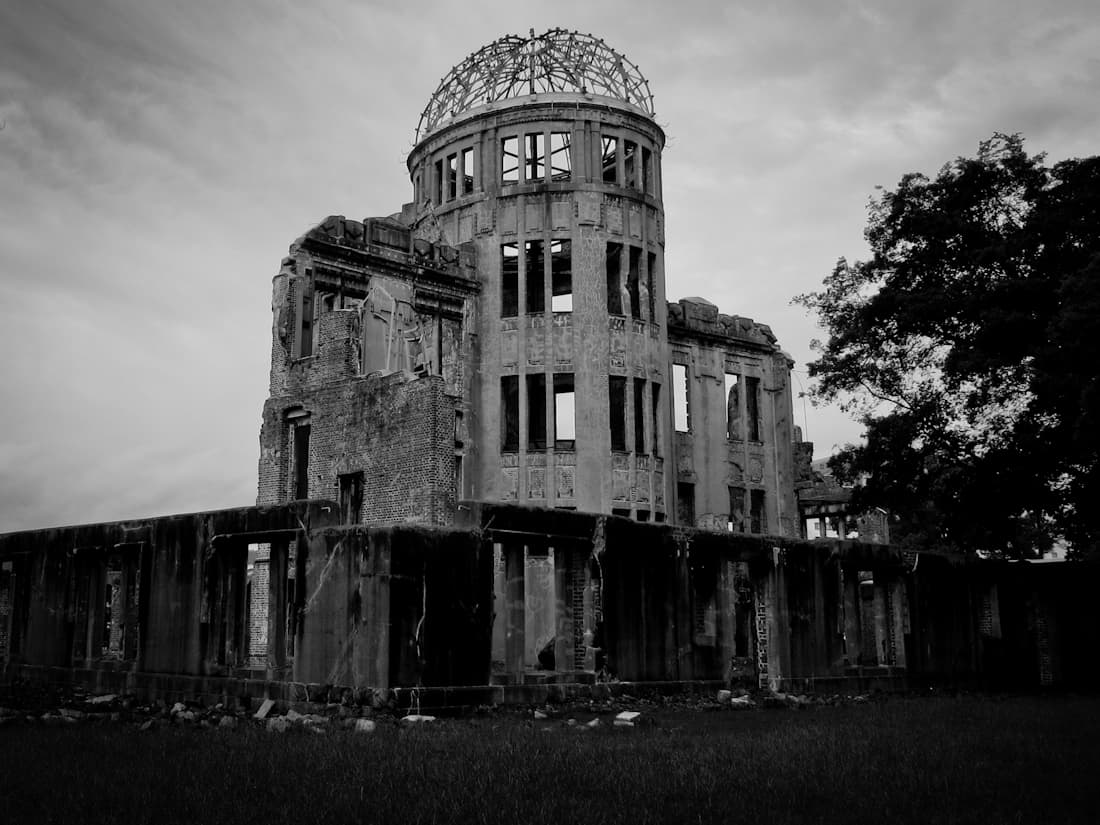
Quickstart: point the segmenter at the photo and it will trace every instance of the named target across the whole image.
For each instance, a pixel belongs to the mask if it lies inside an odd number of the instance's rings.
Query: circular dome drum
[[[441,82],[421,115],[416,134],[417,142],[446,122],[469,110],[499,101],[540,93],[569,93],[590,94],[613,98],[633,106],[650,116],[654,115],[653,98],[646,80],[636,66],[601,40],[591,35],[559,29],[552,29],[537,37],[532,30],[527,38],[509,34],[473,53],[452,69]]]

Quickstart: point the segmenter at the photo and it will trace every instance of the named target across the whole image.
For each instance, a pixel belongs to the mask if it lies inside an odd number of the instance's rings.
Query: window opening
[[[623,145],[624,167],[624,185],[633,188],[637,188],[637,166],[636,162],[637,154],[637,144],[632,141],[626,140]]]
[[[673,364],[674,425],[677,432],[689,432],[690,425],[689,410],[689,390],[687,369],[685,365]]]
[[[629,247],[627,284],[629,297],[631,317],[637,319],[641,318],[639,283],[639,269],[641,254],[641,248],[632,246]]]
[[[747,377],[745,381],[746,387],[746,416],[748,428],[748,439],[754,441],[761,441],[760,404],[760,379],[755,377]]]
[[[575,404],[574,377],[572,373],[554,375],[554,410],[555,432],[555,448],[569,450],[574,449],[576,436],[575,429]]]
[[[525,241],[526,303],[526,313],[542,313],[545,308],[544,246],[541,240]]]
[[[609,418],[611,442],[611,450],[626,451],[626,415],[625,404],[626,378],[612,375],[609,379]]]
[[[626,518],[630,518],[631,512],[629,508],[612,508],[612,515]]]
[[[605,260],[606,264],[607,292],[607,310],[610,315],[622,315],[621,268],[621,262],[622,244],[610,242],[606,246]]]
[[[662,419],[660,413],[660,399],[661,385],[656,383],[651,384],[652,404],[653,436],[651,442],[651,447],[652,455],[656,457],[660,455],[660,445],[661,431],[660,422]]]
[[[666,517],[664,512],[655,512],[654,515],[654,521],[657,523],[663,523]]]
[[[466,194],[473,193],[474,187],[473,149],[466,149],[462,151],[462,160],[463,180],[462,193]]]
[[[742,436],[740,405],[740,375],[727,372],[724,375],[724,383],[726,398],[726,405],[727,423],[726,430],[727,438],[733,440],[740,440]]]
[[[453,436],[455,449],[464,447],[463,426],[464,413],[460,410],[455,410],[454,415],[454,421]]]
[[[636,515],[638,522],[648,522],[650,517],[650,511],[643,509],[638,509]]]
[[[604,183],[618,183],[617,164],[617,147],[618,141],[616,137],[605,135],[602,138],[602,178]]]
[[[545,135],[541,133],[528,133],[525,137],[525,179],[530,182],[543,182],[545,177]]]
[[[648,304],[649,318],[651,322],[656,322],[656,290],[655,283],[656,279],[657,257],[656,253],[650,252],[647,255],[647,264],[646,273],[648,289]]]
[[[443,202],[443,188],[444,172],[443,159],[441,158],[434,163],[434,176],[433,180],[434,188],[434,194],[433,201],[437,206]]]
[[[645,400],[645,387],[646,383],[645,379],[634,378],[633,406],[634,418],[634,450],[637,455],[645,454],[645,424],[644,420]]]
[[[651,150],[643,147],[641,151],[642,159],[642,168],[643,190],[646,194],[653,194],[653,179],[652,156]]]
[[[527,425],[529,450],[543,450],[547,447],[546,438],[546,374],[530,374],[526,376],[527,388],[527,404],[528,416]]]
[[[344,474],[339,475],[339,498],[341,522],[345,524],[360,523],[363,499],[363,472]]]
[[[765,494],[763,490],[750,490],[750,532],[754,534],[762,534],[764,531],[765,521],[764,498]]]
[[[447,157],[447,173],[448,177],[447,192],[448,201],[456,199],[459,193],[458,186],[458,154],[453,154]]]
[[[304,358],[313,355],[314,302],[313,290],[311,281],[303,281],[301,284],[302,292],[300,304],[301,309],[300,316],[300,331],[298,343],[298,357]]]
[[[310,440],[311,428],[309,424],[297,424],[293,426],[294,458],[295,466],[293,491],[295,500],[307,499],[309,495],[309,478],[308,471]]]
[[[551,309],[555,312],[573,312],[573,301],[571,255],[571,240],[553,240],[550,245],[551,253],[551,260],[552,296]]]
[[[519,140],[517,136],[513,136],[501,139],[501,184],[515,183],[519,182]]]
[[[501,452],[517,452],[519,447],[519,409],[518,376],[501,376],[502,439]]]
[[[694,526],[695,520],[695,511],[694,484],[687,482],[677,482],[677,518],[679,523],[685,526]]]
[[[746,488],[738,486],[728,486],[729,504],[729,515],[727,527],[730,532],[744,533],[746,529],[746,525],[744,516],[745,512],[745,500]]]
[[[571,177],[571,132],[551,132],[550,137],[550,171],[552,181],[568,181]]]
[[[519,268],[518,247],[516,243],[502,244],[501,273],[501,300],[502,304],[501,317],[513,317],[518,315],[518,272]]]

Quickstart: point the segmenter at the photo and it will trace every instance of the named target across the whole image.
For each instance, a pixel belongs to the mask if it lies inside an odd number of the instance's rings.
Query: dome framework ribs
[[[563,29],[552,29],[538,36],[532,30],[527,38],[508,34],[466,57],[443,78],[421,115],[416,132],[416,141],[420,140],[447,121],[469,110],[499,101],[542,93],[570,93],[591,94],[617,99],[638,108],[650,116],[654,115],[653,98],[647,81],[635,64],[593,35]]]

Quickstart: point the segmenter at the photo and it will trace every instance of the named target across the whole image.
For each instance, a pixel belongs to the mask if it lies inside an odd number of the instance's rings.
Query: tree
[[[891,533],[904,545],[1021,557],[1039,553],[1064,536],[1081,553],[1100,548],[1100,251],[1100,158],[1072,159],[1047,167],[1044,154],[1028,156],[1020,136],[998,134],[980,144],[977,156],[948,162],[933,180],[914,172],[870,201],[866,236],[872,257],[851,265],[841,258],[819,291],[794,298],[816,314],[829,339],[811,344],[818,356],[809,366],[816,402],[837,402],[866,425],[866,443],[846,446],[830,463],[841,479],[868,478],[854,498],[854,507],[884,506],[897,518]]]

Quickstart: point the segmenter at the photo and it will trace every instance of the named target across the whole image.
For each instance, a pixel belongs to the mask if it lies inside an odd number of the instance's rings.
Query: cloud
[[[452,65],[500,35],[560,26],[595,33],[635,62],[647,76],[670,139],[664,162],[669,297],[703,294],[727,311],[768,322],[797,361],[806,361],[815,327],[788,299],[817,285],[839,255],[860,257],[867,195],[912,170],[932,171],[995,131],[1024,131],[1032,151],[1050,149],[1052,159],[1097,152],[1100,30],[1093,2],[1070,0],[1045,9],[1016,0],[814,3],[561,3],[532,10],[501,2],[466,4],[188,2],[41,0],[0,11],[0,212],[0,350],[10,357],[0,361],[0,530],[245,504],[254,499],[260,411],[266,392],[271,323],[269,282],[290,242],[327,214],[391,214],[411,195],[404,162],[422,107]],[[859,426],[830,411],[808,410],[810,433],[824,447],[858,438]]]

